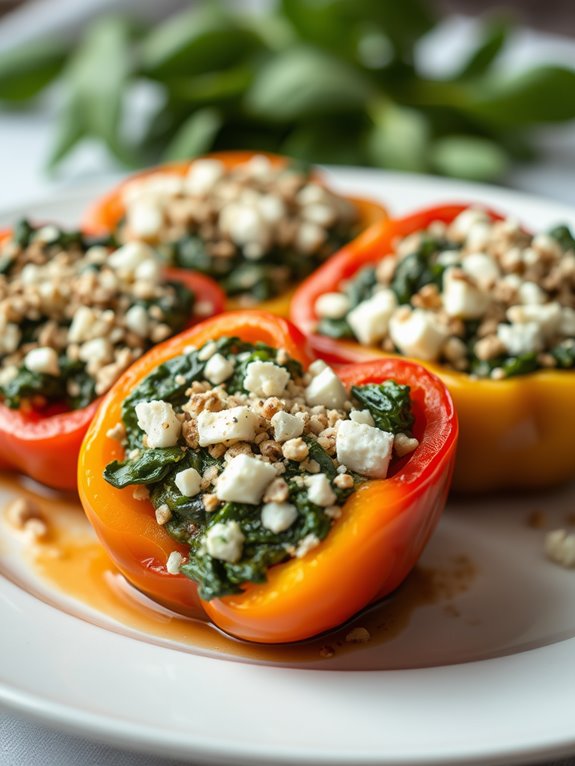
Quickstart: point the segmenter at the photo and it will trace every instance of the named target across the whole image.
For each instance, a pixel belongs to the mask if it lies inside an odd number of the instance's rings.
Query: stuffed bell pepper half
[[[214,154],[190,161],[161,166],[128,179],[96,203],[87,214],[84,227],[95,233],[114,233],[119,241],[140,240],[158,247],[169,264],[199,271],[217,280],[228,297],[227,309],[255,306],[286,316],[292,289],[330,256],[371,224],[386,215],[381,205],[366,199],[345,198],[331,190],[316,171],[281,156],[242,151]]]
[[[172,610],[190,615],[206,615],[220,628],[233,636],[257,642],[276,643],[301,640],[335,627],[399,586],[417,561],[445,505],[452,473],[457,435],[457,420],[449,394],[440,380],[419,365],[397,358],[340,367],[337,374],[321,360],[312,361],[302,335],[286,320],[257,310],[227,314],[207,321],[157,347],[136,362],[111,389],[90,428],[81,451],[78,477],[81,500],[92,524],[117,567],[136,588]]]
[[[291,318],[306,334],[315,352],[329,361],[343,363],[397,353],[416,360],[443,379],[452,395],[462,425],[453,487],[472,492],[510,488],[547,487],[575,476],[575,416],[572,403],[575,390],[575,239],[565,225],[532,236],[516,219],[464,204],[434,207],[374,227],[323,266],[298,289],[292,304]]]
[[[207,277],[184,270],[165,270],[151,248],[143,243],[129,243],[117,249],[107,238],[97,239],[53,225],[36,226],[24,220],[0,237],[0,467],[17,470],[56,489],[76,490],[77,460],[81,442],[101,397],[131,363],[157,343],[222,310],[225,298],[217,284]]]

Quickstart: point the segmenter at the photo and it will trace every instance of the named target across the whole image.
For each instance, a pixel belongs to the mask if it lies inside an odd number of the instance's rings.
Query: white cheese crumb
[[[279,442],[283,442],[299,437],[303,433],[304,427],[303,419],[283,411],[279,411],[273,415],[270,422],[274,430],[274,439]]]
[[[146,434],[148,445],[150,449],[176,446],[181,430],[181,423],[173,409],[172,404],[159,400],[154,400],[149,402],[139,402],[135,408],[138,425]]]
[[[315,375],[305,390],[305,398],[308,405],[311,406],[322,405],[328,408],[335,409],[342,409],[347,399],[346,391],[341,381],[334,371],[326,365],[319,374]]]
[[[292,504],[284,502],[283,503],[271,502],[263,505],[261,515],[262,525],[274,533],[279,533],[289,528],[298,516],[297,508]]]
[[[308,489],[308,497],[310,502],[323,507],[332,506],[337,502],[337,498],[326,475],[321,473],[307,477],[306,482]]]
[[[320,544],[319,538],[314,534],[310,533],[303,538],[299,543],[295,551],[295,557],[302,558],[306,555],[312,550]]]
[[[446,270],[443,276],[443,287],[442,298],[443,306],[447,314],[452,317],[459,317],[464,319],[478,318],[483,316],[487,309],[491,300],[489,294],[470,282],[470,278],[457,269],[450,268]]]
[[[148,336],[150,323],[148,312],[146,310],[142,305],[136,304],[126,311],[125,318],[126,326],[133,332],[144,339]]]
[[[203,447],[224,442],[230,440],[235,440],[251,442],[255,437],[255,432],[257,421],[257,415],[246,406],[238,406],[220,412],[202,411],[197,418],[199,445]]]
[[[336,292],[329,292],[321,295],[316,299],[314,307],[317,315],[322,318],[338,319],[345,316],[350,307],[350,303],[349,299],[345,294]]]
[[[254,361],[247,365],[246,374],[244,378],[243,385],[246,390],[263,397],[280,396],[284,393],[286,387],[290,379],[290,375],[288,370],[271,362]]]
[[[207,552],[214,558],[232,563],[235,563],[241,559],[243,549],[243,545],[245,538],[237,521],[232,520],[227,522],[218,522],[208,529],[205,540]]]
[[[112,253],[108,259],[108,264],[121,276],[125,278],[133,278],[138,267],[145,262],[151,261],[155,261],[154,251],[149,246],[142,242],[134,241],[130,241],[123,245]]]
[[[312,378],[320,374],[328,365],[324,361],[320,359],[316,359],[309,365],[307,372]]]
[[[221,354],[216,352],[207,362],[204,369],[204,377],[212,383],[218,385],[222,383],[232,375],[234,368],[233,363]]]
[[[213,187],[224,175],[224,167],[221,161],[213,159],[203,159],[194,161],[191,165],[184,182],[185,188],[190,195],[197,196],[204,196],[208,194]]]
[[[198,494],[201,486],[202,478],[198,471],[192,467],[190,467],[177,473],[174,480],[176,486],[183,496],[192,497]]]
[[[81,343],[87,340],[91,337],[93,327],[96,321],[96,312],[92,309],[86,306],[80,306],[75,313],[71,324],[68,331],[68,341],[71,343]]]
[[[349,413],[349,417],[353,422],[367,424],[365,425],[374,426],[375,424],[373,418],[369,410],[365,409],[363,410],[353,410]]]
[[[142,197],[128,206],[126,213],[126,221],[131,233],[135,237],[140,237],[144,239],[149,239],[157,237],[160,233],[164,224],[164,219],[162,207],[159,200],[147,197]]]
[[[393,291],[385,289],[376,293],[370,298],[358,304],[347,316],[347,320],[354,333],[360,342],[365,345],[372,345],[383,339],[387,333],[390,318],[397,307],[397,300]]]
[[[273,465],[244,454],[240,454],[230,460],[226,467],[217,480],[216,493],[219,500],[252,504],[256,505],[260,502],[267,487],[276,477],[276,471]]]
[[[541,350],[543,346],[543,341],[540,326],[535,322],[529,322],[522,324],[510,324],[500,323],[497,327],[497,336],[503,344],[510,355],[515,356],[536,352]]]
[[[217,347],[215,342],[211,341],[202,347],[198,353],[198,359],[201,361],[207,361],[212,356],[216,353]],[[194,346],[189,346],[184,349],[185,353],[190,353],[195,350],[196,350]]]
[[[402,457],[414,451],[419,445],[419,441],[415,438],[410,437],[403,433],[397,433],[394,438],[394,450],[398,457]]]
[[[389,328],[390,336],[393,342],[402,354],[429,361],[437,359],[441,348],[447,336],[446,332],[437,322],[433,312],[417,309],[411,311],[405,307],[401,307],[391,318]]]
[[[156,520],[159,525],[164,525],[172,518],[172,514],[170,509],[168,505],[165,503],[158,507],[155,511],[155,516]],[[138,500],[138,497],[133,498]]]
[[[394,435],[368,425],[357,423],[351,420],[344,420],[339,423],[336,440],[337,461],[346,465],[349,470],[354,471],[368,477],[382,479],[386,477],[391,457],[394,440]]]
[[[469,275],[481,288],[486,289],[495,283],[500,276],[500,271],[498,266],[494,259],[484,253],[474,252],[465,256],[462,262],[461,267],[465,273]]]
[[[554,562],[566,568],[575,567],[575,534],[568,534],[565,529],[558,529],[548,533],[545,538],[544,547],[545,552],[548,558]]]
[[[41,374],[48,374],[54,376],[60,376],[60,370],[58,360],[58,355],[54,348],[48,347],[38,347],[28,352],[24,359],[24,363],[29,371]]]
[[[183,559],[182,555],[177,551],[172,551],[168,557],[166,564],[166,569],[169,574],[175,575],[179,574],[180,569]]]

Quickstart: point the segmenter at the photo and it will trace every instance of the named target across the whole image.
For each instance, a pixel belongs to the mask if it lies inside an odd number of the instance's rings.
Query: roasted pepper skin
[[[124,215],[125,211],[122,200],[122,192],[126,185],[137,178],[144,178],[157,172],[185,176],[194,160],[167,164],[150,169],[128,178],[97,201],[87,212],[84,219],[84,228],[95,234],[103,234],[113,232]],[[209,154],[204,157],[220,160],[229,169],[246,162],[256,155],[267,157],[275,168],[289,164],[288,157],[263,152],[241,151],[226,151]],[[359,211],[360,228],[364,229],[387,216],[385,208],[377,202],[364,198],[347,197]],[[289,315],[289,305],[294,289],[290,289],[286,293],[259,303],[257,308],[285,317]],[[242,308],[241,301],[235,298],[226,298],[226,310],[236,310]]]
[[[122,448],[105,434],[119,420],[122,402],[136,384],[159,364],[179,353],[190,343],[196,345],[227,334],[284,348],[306,366],[310,360],[302,335],[285,320],[260,312],[236,312],[207,322],[151,351],[134,365],[111,390],[89,430],[80,455],[78,479],[81,500],[89,518],[115,563],[134,586],[175,611],[192,615],[205,612],[219,628],[237,637],[255,642],[276,643],[299,641],[339,625],[366,605],[395,589],[414,565],[430,535],[445,504],[451,478],[457,434],[457,420],[449,394],[438,379],[416,364],[394,359],[342,367],[339,372],[347,386],[391,378],[411,386],[416,420],[414,433],[422,442],[415,453],[396,462],[390,479],[365,482],[345,504],[327,539],[301,559],[292,559],[269,570],[266,584],[246,584],[244,593],[206,602],[199,600],[195,584],[182,575],[166,575],[165,563],[170,552],[178,549],[185,557],[187,548],[179,545],[156,523],[150,503],[133,499],[131,489],[115,490],[102,479],[106,463],[122,457]]]
[[[41,412],[21,409],[11,409],[0,402],[0,469],[15,470],[55,489],[70,491],[76,491],[77,462],[81,444],[88,427],[96,412],[100,398],[80,410],[66,411],[60,406],[50,407]],[[216,283],[203,275],[178,269],[166,269],[166,278],[183,282],[195,295],[211,302],[216,313],[223,311],[224,295]],[[191,319],[189,327],[196,321]]]
[[[575,476],[575,415],[573,409],[575,386],[575,371],[540,371],[527,375],[500,381],[477,379],[430,362],[419,362],[443,380],[452,395],[459,416],[460,434],[453,486],[456,491],[475,493],[509,489],[546,488],[565,481]],[[292,301],[291,318],[306,334],[315,353],[334,364],[354,362],[390,355],[377,348],[367,348],[354,341],[338,340],[315,334],[317,317],[313,306],[319,294],[337,289],[341,282],[354,276],[361,267],[375,263],[391,250],[393,241],[426,227],[434,220],[452,222],[469,205],[447,205],[426,209],[404,218],[386,221],[376,225],[333,257],[300,286]],[[496,220],[502,216],[491,211],[490,215]]]

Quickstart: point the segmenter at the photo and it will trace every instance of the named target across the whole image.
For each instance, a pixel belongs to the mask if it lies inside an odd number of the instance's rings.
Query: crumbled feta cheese
[[[273,415],[270,422],[274,430],[274,439],[279,442],[284,442],[291,439],[299,437],[303,433],[304,427],[303,419],[283,411],[279,411]]]
[[[149,246],[142,242],[134,241],[130,241],[123,245],[112,253],[108,259],[109,265],[121,275],[127,277],[133,277],[138,266],[147,261],[155,260],[154,252]]]
[[[558,529],[548,533],[545,538],[544,549],[548,558],[566,568],[575,567],[575,534],[568,534],[565,529]]]
[[[210,527],[206,534],[205,541],[208,554],[214,558],[232,563],[236,563],[241,559],[245,538],[238,522],[234,520],[226,522],[219,522]]]
[[[192,467],[190,467],[177,473],[174,480],[176,486],[183,496],[192,497],[198,494],[200,490],[202,478],[198,471]]]
[[[415,309],[411,311],[405,307],[401,307],[390,319],[389,331],[392,341],[402,354],[429,361],[437,359],[441,348],[447,336],[447,332],[438,323],[434,313],[420,309]]]
[[[276,471],[273,465],[244,454],[240,454],[230,460],[226,467],[217,480],[216,493],[219,500],[252,504],[258,504],[261,500],[266,488],[276,477]]]
[[[299,543],[296,549],[295,553],[295,557],[302,558],[319,545],[320,541],[318,537],[312,533],[310,533],[303,538]]]
[[[394,439],[394,450],[398,457],[402,457],[414,451],[419,445],[418,439],[410,437],[404,433],[396,433]]]
[[[164,220],[163,211],[159,200],[151,198],[142,197],[127,208],[126,215],[127,224],[133,236],[145,239],[151,239],[156,237],[160,234],[164,224]]]
[[[257,421],[257,415],[246,406],[239,406],[218,412],[203,411],[198,414],[197,421],[199,446],[207,446],[224,442],[229,440],[248,441],[254,440]]]
[[[264,195],[260,195],[258,201],[257,205],[260,213],[268,224],[278,224],[286,215],[286,208],[282,199],[275,195],[268,194]]]
[[[306,221],[302,221],[297,229],[295,237],[295,245],[298,251],[308,254],[317,251],[326,239],[326,232],[324,228],[315,223]]]
[[[182,555],[177,551],[172,551],[168,557],[166,564],[166,569],[169,574],[175,575],[179,574],[180,569],[183,559]]]
[[[267,243],[270,233],[268,224],[255,206],[241,202],[234,202],[225,206],[221,211],[219,220],[221,230],[228,235],[236,245],[243,246],[253,243],[262,244]]]
[[[500,323],[497,327],[497,336],[510,355],[515,356],[537,352],[541,350],[543,346],[543,340],[541,330],[539,324],[535,322],[528,322],[521,324],[510,324]]]
[[[263,505],[261,515],[262,526],[276,534],[286,530],[293,524],[298,514],[297,508],[292,504],[284,502],[280,503],[276,502],[271,502]]]
[[[487,289],[493,285],[500,277],[500,271],[498,266],[494,259],[484,253],[474,252],[465,256],[462,262],[461,267],[465,273],[469,275],[481,288]]]
[[[0,333],[0,351],[9,354],[14,352],[18,347],[21,337],[21,331],[17,325],[13,323],[7,323]]]
[[[196,160],[192,163],[184,182],[185,188],[188,193],[195,196],[205,196],[223,176],[225,171],[223,163],[218,160],[205,158],[207,159]]]
[[[100,337],[94,338],[85,342],[80,346],[79,357],[82,361],[102,364],[112,361],[113,355],[113,349],[111,343],[107,338]]]
[[[234,369],[234,364],[220,353],[215,353],[207,362],[204,369],[204,377],[215,385],[219,385],[229,378],[232,374]]]
[[[557,331],[561,321],[561,307],[558,302],[554,301],[543,305],[534,304],[511,306],[506,313],[509,320],[514,324],[520,325],[522,324],[535,323],[539,328],[541,333],[544,338],[552,337]]]
[[[125,315],[126,326],[134,333],[141,337],[147,337],[149,331],[150,319],[147,311],[142,305],[136,304],[129,308]]]
[[[138,425],[146,434],[149,449],[172,447],[176,445],[181,431],[181,423],[169,402],[158,400],[153,400],[148,402],[139,402],[135,408]]]
[[[347,320],[354,333],[360,342],[365,345],[370,345],[378,342],[386,335],[390,319],[397,306],[397,300],[394,293],[390,290],[385,289],[376,293],[370,298],[358,304],[347,316]]]
[[[375,424],[372,416],[368,409],[362,410],[352,410],[349,414],[349,418],[354,422],[367,425],[374,426]]]
[[[457,241],[462,241],[466,239],[472,228],[478,224],[489,223],[489,216],[485,211],[474,207],[470,207],[461,212],[452,222],[449,227],[449,237]]]
[[[392,454],[394,435],[369,425],[357,423],[351,420],[345,420],[340,422],[337,432],[336,443],[337,458],[339,462],[344,464],[349,470],[354,471],[368,477],[381,479],[386,477]]]
[[[459,317],[464,319],[479,318],[484,314],[488,307],[491,299],[489,293],[482,290],[470,281],[469,276],[454,268],[449,268],[444,273],[442,298],[443,306],[447,314],[452,317]]]
[[[540,305],[546,303],[547,299],[546,293],[539,285],[534,282],[523,282],[518,290],[518,296],[521,303],[527,305],[534,304],[538,304]]]
[[[216,353],[217,347],[216,342],[210,341],[201,348],[198,353],[198,359],[201,361],[207,361],[212,356]],[[186,346],[185,351],[187,353],[191,353],[196,350],[194,346]]]
[[[81,343],[89,339],[92,335],[92,330],[97,318],[96,312],[92,309],[86,306],[80,306],[75,313],[68,331],[68,341],[71,343]]]
[[[271,362],[254,361],[247,365],[246,372],[243,383],[244,388],[248,391],[260,396],[270,397],[271,396],[281,396],[284,392],[287,385],[290,379],[290,375],[288,370]]]
[[[29,351],[24,358],[24,363],[28,370],[35,373],[44,374],[48,374],[54,376],[60,376],[60,371],[57,351],[50,347],[39,347]]]
[[[568,337],[575,337],[575,310],[569,307],[563,307],[561,310],[561,315],[558,329],[560,333]]]
[[[326,366],[319,374],[315,375],[305,390],[305,397],[306,401],[309,406],[322,405],[329,408],[336,409],[342,409],[347,399],[347,393],[340,379],[330,367]]]
[[[317,359],[312,362],[309,366],[307,371],[310,376],[314,377],[323,371],[328,365],[322,359]]]
[[[320,318],[338,319],[344,317],[350,307],[350,303],[349,299],[344,293],[332,292],[328,292],[319,296],[316,300],[314,305],[316,313]]]
[[[306,482],[308,489],[308,497],[310,502],[323,507],[332,506],[337,502],[337,498],[326,475],[321,473],[306,477]]]

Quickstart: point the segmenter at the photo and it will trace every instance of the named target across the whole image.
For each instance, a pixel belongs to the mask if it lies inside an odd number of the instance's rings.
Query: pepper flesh
[[[322,544],[301,558],[295,558],[270,568],[266,584],[246,583],[244,593],[204,602],[199,599],[195,584],[183,575],[166,575],[165,562],[174,549],[187,556],[188,548],[177,544],[155,520],[151,503],[134,499],[130,490],[116,490],[104,481],[103,469],[111,460],[123,458],[121,445],[105,436],[107,431],[120,420],[122,402],[138,383],[159,364],[180,353],[189,343],[197,346],[223,335],[234,335],[251,342],[260,341],[283,349],[306,366],[310,361],[302,335],[285,320],[260,312],[242,312],[211,320],[151,351],[131,368],[111,390],[90,429],[80,455],[78,479],[80,494],[86,513],[115,563],[132,584],[159,602],[179,612],[196,616],[202,608],[217,626],[239,638],[268,643],[290,642],[305,639],[342,623],[366,605],[395,589],[414,565],[430,535],[445,504],[451,478],[457,433],[457,421],[449,395],[440,381],[419,366],[398,359],[343,367],[339,372],[347,387],[391,378],[411,386],[416,423],[413,432],[422,441],[416,453],[397,461],[388,480],[364,482],[345,504],[341,515]]]
[[[172,163],[154,168],[130,177],[101,198],[88,210],[84,219],[84,229],[97,235],[113,232],[125,214],[122,193],[126,185],[131,183],[136,179],[142,179],[157,173],[185,176],[195,160],[182,162]],[[265,156],[275,168],[286,166],[290,161],[288,157],[262,152],[238,151],[227,151],[208,154],[205,158],[216,159],[223,163],[227,169],[231,169],[248,161],[255,156]],[[362,231],[374,223],[387,217],[386,209],[377,202],[365,198],[347,197],[348,201],[353,203],[359,214],[359,223]],[[277,315],[287,317],[289,313],[289,305],[293,292],[293,288],[280,295],[262,302],[258,304],[258,309],[268,311]],[[241,299],[227,297],[226,310],[236,310],[242,308]],[[319,174],[315,171],[315,176],[319,178]]]
[[[438,364],[417,361],[442,379],[450,391],[459,415],[460,434],[453,486],[457,491],[470,492],[550,487],[575,476],[575,415],[572,404],[575,387],[575,372],[544,370],[504,380],[473,379],[467,374],[450,370]],[[373,264],[392,251],[394,241],[428,227],[431,222],[439,220],[449,224],[470,205],[447,205],[425,209],[404,218],[382,222],[348,245],[300,286],[292,300],[291,318],[307,335],[313,349],[321,357],[332,363],[348,363],[390,355],[379,348],[362,346],[357,342],[334,339],[314,333],[317,320],[315,302],[321,293],[335,291],[343,281],[352,278],[362,267]],[[501,215],[488,211],[493,220],[501,219]]]
[[[0,468],[18,471],[54,489],[76,491],[77,460],[83,438],[100,402],[100,398],[83,408],[64,412],[60,406],[50,406],[44,412],[31,409],[12,409],[0,402]],[[224,300],[223,292],[214,281],[203,275],[178,269],[166,269],[165,275],[168,280],[181,282],[191,290],[195,296],[212,304],[214,314],[222,312]],[[188,327],[198,320],[191,319]]]

